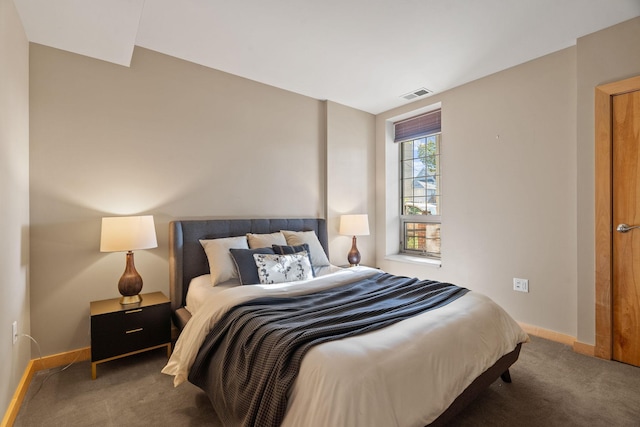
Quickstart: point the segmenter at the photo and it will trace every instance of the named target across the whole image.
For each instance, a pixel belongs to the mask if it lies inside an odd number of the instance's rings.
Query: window
[[[439,109],[422,115],[395,123],[395,142],[399,143],[400,155],[400,224],[401,252],[440,259],[441,187],[440,161],[441,131],[441,113]]]

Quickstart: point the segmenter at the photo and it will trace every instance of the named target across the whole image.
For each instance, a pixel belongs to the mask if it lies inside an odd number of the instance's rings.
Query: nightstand
[[[167,346],[167,357],[171,356],[171,334],[170,301],[162,292],[141,294],[142,299],[140,303],[124,305],[119,304],[120,298],[90,302],[91,326],[91,361],[92,379],[96,378],[96,366],[100,363],[158,348]]]

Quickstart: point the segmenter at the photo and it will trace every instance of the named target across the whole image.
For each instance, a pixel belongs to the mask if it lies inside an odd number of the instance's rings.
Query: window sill
[[[395,254],[391,255],[387,255],[384,259],[390,261],[403,262],[408,263],[428,266],[432,266],[437,268],[441,268],[441,260],[403,254]]]

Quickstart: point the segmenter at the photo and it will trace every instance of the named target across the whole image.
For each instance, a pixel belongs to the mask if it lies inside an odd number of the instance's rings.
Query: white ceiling
[[[135,45],[318,99],[326,99],[375,114],[409,102],[400,96],[422,87],[439,92],[575,44],[577,38],[640,15],[640,0],[173,0],[14,0],[30,41],[122,65],[129,66]]]

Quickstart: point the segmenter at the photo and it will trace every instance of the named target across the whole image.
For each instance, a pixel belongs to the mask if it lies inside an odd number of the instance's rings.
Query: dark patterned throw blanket
[[[373,331],[416,315],[445,305],[467,293],[467,289],[450,284],[380,273],[366,279],[342,286],[306,295],[290,297],[267,297],[251,300],[229,310],[212,329],[201,348],[189,374],[189,381],[207,391],[216,412],[225,426],[278,426],[284,418],[288,392],[296,377],[304,354],[313,346],[326,342]]]

